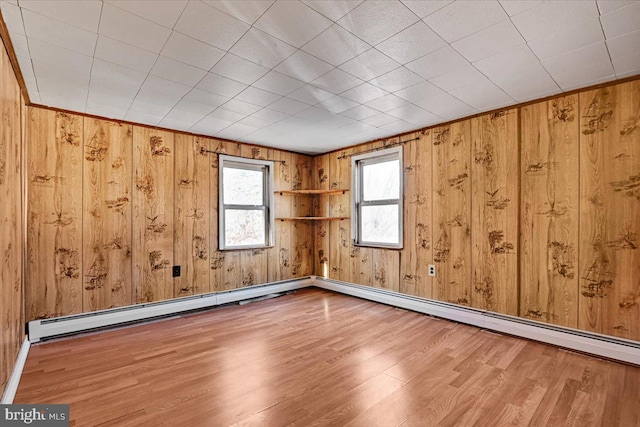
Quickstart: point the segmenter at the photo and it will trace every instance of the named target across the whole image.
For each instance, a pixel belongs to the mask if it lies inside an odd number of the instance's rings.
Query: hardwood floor
[[[640,368],[606,361],[526,340],[495,334],[472,327],[325,291],[310,289],[275,299],[107,332],[32,346],[14,403],[71,403],[71,424],[78,426],[116,425],[123,426],[330,425],[378,426],[445,425],[480,426],[519,425],[640,426]]]

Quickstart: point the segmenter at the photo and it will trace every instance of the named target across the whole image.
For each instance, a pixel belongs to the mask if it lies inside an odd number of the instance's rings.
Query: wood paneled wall
[[[254,158],[278,160],[275,164],[276,189],[310,188],[311,178],[311,157],[248,145],[170,132],[28,106],[27,140],[28,156],[28,205],[27,320],[59,316],[229,289],[308,275],[312,272],[312,233],[309,225],[276,222],[275,248],[240,251],[218,251],[218,153]],[[275,208],[280,212],[305,215],[310,212],[310,201],[278,196]],[[181,277],[172,278],[172,265],[181,265]]]
[[[23,241],[22,160],[22,114],[24,107],[21,91],[4,46],[0,46],[0,111],[2,123],[0,131],[0,316],[0,394],[4,391],[7,381],[13,370],[18,353],[24,337],[24,317],[23,270],[24,251]]]
[[[344,220],[335,225],[319,224],[314,230],[316,245],[316,274],[364,285],[380,287],[404,293],[640,341],[640,250],[637,236],[640,231],[640,79],[480,116],[402,136],[404,143],[404,249],[396,250],[357,247],[343,241],[350,225]],[[315,157],[313,177],[316,188],[328,188],[339,180],[342,188],[350,188],[350,155],[398,143],[395,137]],[[332,201],[320,201],[320,212],[332,213]],[[427,277],[427,264],[437,265],[437,277]],[[349,269],[343,268],[347,252]]]

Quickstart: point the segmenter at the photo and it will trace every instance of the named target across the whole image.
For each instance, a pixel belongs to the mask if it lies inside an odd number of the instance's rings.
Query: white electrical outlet
[[[431,277],[435,277],[436,275],[436,266],[433,264],[429,264],[428,267],[428,275]]]

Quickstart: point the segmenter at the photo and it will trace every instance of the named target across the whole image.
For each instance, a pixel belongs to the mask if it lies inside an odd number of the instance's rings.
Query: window
[[[395,248],[402,248],[402,216],[403,212],[402,201],[402,146],[355,156],[352,157],[354,212],[352,228],[356,245]]]
[[[273,193],[272,189],[273,175],[273,162],[240,158],[224,155],[219,155],[219,224],[219,246],[221,250],[256,248],[268,247],[273,245],[273,226],[274,220],[272,207],[273,203]]]

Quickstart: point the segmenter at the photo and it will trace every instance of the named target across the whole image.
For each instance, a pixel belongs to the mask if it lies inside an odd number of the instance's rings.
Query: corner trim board
[[[14,400],[19,384],[21,377],[27,358],[31,343],[30,342],[27,337],[25,337],[18,354],[16,360],[13,370],[6,384],[4,392],[0,401],[1,404],[12,404]]]

